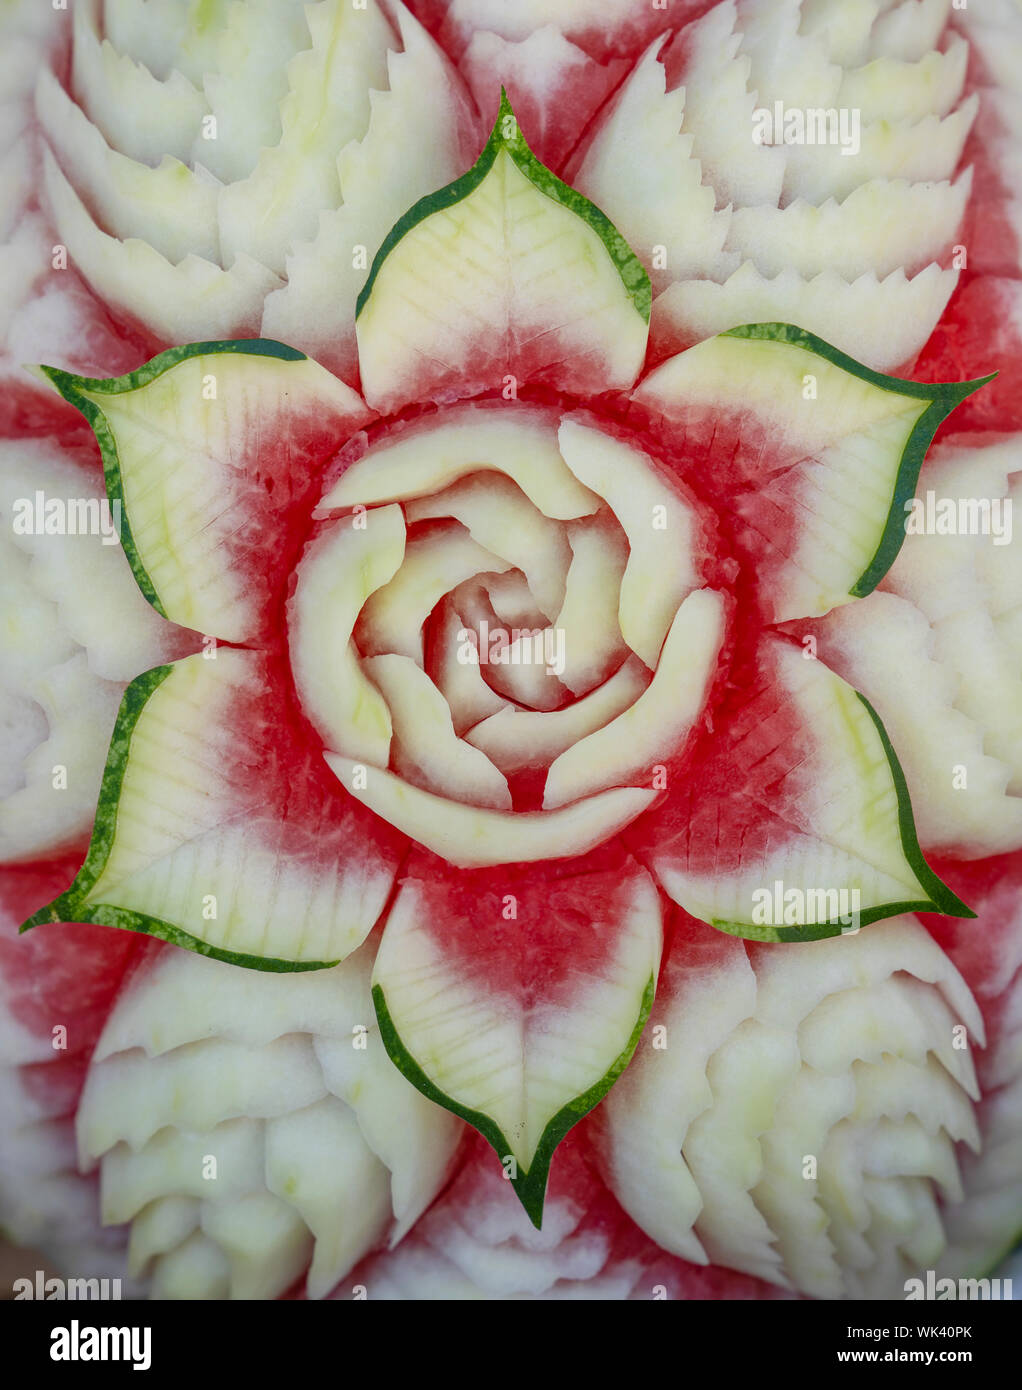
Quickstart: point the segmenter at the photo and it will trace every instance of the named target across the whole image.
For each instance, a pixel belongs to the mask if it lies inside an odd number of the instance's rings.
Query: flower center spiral
[[[391,823],[456,864],[475,865],[563,857],[587,851],[636,818],[665,790],[667,773],[703,710],[723,637],[724,603],[719,593],[699,586],[699,513],[646,453],[580,415],[498,404],[458,407],[381,438],[327,491],[315,513],[322,524],[300,563],[290,622],[291,657],[299,695],[343,786]]]

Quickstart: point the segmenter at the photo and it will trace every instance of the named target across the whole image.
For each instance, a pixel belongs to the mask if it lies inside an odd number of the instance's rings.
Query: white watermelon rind
[[[21,933],[45,923],[94,923],[156,937],[174,945],[241,967],[277,973],[290,973],[331,968],[340,961],[298,961],[226,950],[208,943],[168,921],[113,904],[87,902],[89,892],[102,875],[113,848],[121,789],[129,760],[132,734],[151,696],[174,671],[178,663],[171,663],[146,671],[129,684],[122,699],[108,753],[89,847],[84,863],[69,888],[50,903],[37,911],[20,926]]]
[[[855,693],[874,725],[886,756],[897,800],[899,832],[903,853],[921,888],[931,896],[927,899],[879,904],[862,910],[857,914],[855,931],[875,922],[902,915],[922,912],[937,913],[956,918],[974,919],[978,916],[943,882],[926,861],[918,840],[907,782],[896,752],[879,715],[863,694]],[[751,941],[769,943],[809,942],[848,934],[847,920],[834,919],[824,922],[792,926],[757,925],[724,919],[711,919],[709,925],[722,932]]]
[[[657,979],[652,975],[645,988],[635,1026],[623,1050],[604,1074],[594,1085],[561,1108],[547,1123],[527,1173],[518,1166],[507,1177],[533,1225],[541,1230],[550,1165],[556,1150],[568,1132],[602,1101],[632,1059],[653,1007]],[[425,1097],[464,1120],[481,1134],[503,1164],[513,1152],[513,1147],[496,1123],[485,1113],[461,1105],[431,1081],[404,1044],[391,1017],[382,985],[373,985],[372,995],[381,1036],[388,1054],[396,1067]]]
[[[718,337],[784,343],[820,356],[841,370],[887,392],[930,402],[913,427],[900,458],[891,501],[875,553],[866,568],[848,591],[852,598],[865,597],[872,593],[891,568],[905,539],[906,503],[914,497],[923,461],[939,426],[966,398],[995,378],[996,372],[975,380],[953,383],[921,383],[885,374],[868,367],[811,332],[791,324],[765,322],[738,326],[720,333]]]
[[[380,246],[356,303],[356,321],[364,310],[385,260],[401,240],[427,217],[455,206],[469,196],[483,181],[501,152],[506,153],[524,176],[542,193],[577,216],[591,228],[601,240],[638,314],[648,326],[652,304],[652,288],[648,275],[626,239],[603,212],[578,191],[562,181],[537,159],[525,141],[505,90],[502,88],[497,118],[483,151],[471,169],[451,183],[419,200],[397,221]]]
[[[169,617],[134,540],[124,490],[120,459],[114,434],[100,406],[83,393],[88,392],[111,396],[131,392],[144,387],[184,361],[194,357],[216,354],[226,354],[271,357],[287,362],[306,361],[306,355],[294,348],[271,339],[214,340],[192,343],[164,351],[132,372],[113,378],[86,378],[44,364],[38,369],[66,401],[82,414],[92,429],[100,448],[106,491],[111,504],[119,503],[121,519],[120,541],[140,591],[161,617]]]

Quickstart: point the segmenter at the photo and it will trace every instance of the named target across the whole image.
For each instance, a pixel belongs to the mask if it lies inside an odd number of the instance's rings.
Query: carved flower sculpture
[[[399,5],[176,5],[76,4],[68,49],[42,69],[35,95],[44,214],[27,197],[20,246],[52,224],[78,280],[54,299],[86,319],[89,346],[11,387],[20,403],[0,453],[12,537],[11,795],[3,810],[5,915],[31,930],[0,942],[15,1128],[54,1137],[43,1170],[73,1194],[74,1218],[30,1178],[32,1146],[11,1144],[2,1216],[16,1234],[94,1269],[117,1267],[117,1238],[98,1256],[91,1193],[71,1171],[100,1167],[102,1222],[130,1229],[129,1271],[160,1297],[322,1297],[345,1285],[414,1294],[426,1270],[435,1296],[536,1294],[586,1283],[609,1296],[889,1296],[926,1267],[973,1275],[1004,1252],[1017,1208],[1019,927],[1018,551],[905,534],[933,435],[988,379],[920,381],[887,374],[923,344],[957,278],[934,261],[952,240],[971,184],[949,183],[976,106],[964,101],[965,40],[912,56],[896,20],[829,23],[821,6],[717,6],[666,35],[620,5],[619,54],[579,4],[502,32],[490,5],[422,6],[494,123],[480,155],[473,98],[428,31]],[[859,103],[868,120],[844,187],[831,190],[836,162],[712,131],[707,92],[741,77],[743,100]],[[939,446],[923,477],[1009,502],[1018,455],[1003,429],[981,454],[975,436]],[[919,275],[908,252],[855,278],[852,233],[879,206],[928,230]],[[12,309],[10,343],[53,344],[37,288]],[[68,539],[78,486],[104,525],[88,549]],[[510,1285],[473,1241],[519,1250]],[[838,265],[813,266],[812,227],[836,240]],[[100,302],[133,324],[109,352]],[[557,95],[590,92],[576,135]],[[113,722],[104,771],[87,760]],[[896,76],[904,111],[880,114]],[[84,483],[98,446],[105,489]],[[630,160],[641,128],[655,154]]]

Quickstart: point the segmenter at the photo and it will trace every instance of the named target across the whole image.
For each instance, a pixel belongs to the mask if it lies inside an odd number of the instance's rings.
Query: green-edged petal
[[[983,382],[919,384],[874,372],[810,333],[790,325],[766,323],[735,328],[667,360],[634,393],[636,401],[663,424],[674,448],[726,511],[737,550],[755,578],[767,621],[818,615],[873,590],[892,565],[905,536],[907,513],[926,451],[940,423]]]
[[[100,444],[108,495],[120,517],[121,540],[142,593],[166,618],[227,641],[247,641],[266,634],[269,608],[291,567],[299,543],[291,533],[291,518],[314,502],[323,464],[370,415],[359,396],[322,367],[296,350],[265,340],[192,344],[164,352],[131,374],[109,379],[84,378],[50,367],[41,368],[62,395],[86,417]]]
[[[629,831],[629,840],[651,866],[667,893],[692,915],[734,935],[758,941],[801,941],[853,932],[877,920],[912,911],[936,911],[959,917],[974,915],[928,866],[920,850],[904,776],[883,724],[867,701],[803,647],[774,635],[761,638],[751,663],[714,712],[714,729],[694,748],[684,775],[655,814]]]
[[[395,226],[380,248],[358,302],[357,332],[362,388],[372,407],[385,412],[415,399],[447,400],[487,390],[514,392],[527,381],[541,381],[583,396],[633,384],[646,351],[650,305],[650,282],[635,254],[602,212],[546,169],[530,152],[505,94],[491,135],[475,166],[455,182],[416,203]]]
[[[388,918],[373,973],[374,998],[383,1039],[394,1062],[427,1097],[470,1122],[493,1147],[533,1223],[540,1225],[550,1161],[562,1137],[606,1094],[631,1057],[651,1008],[662,943],[661,904],[650,876],[629,860],[581,875],[531,874],[510,869],[454,874],[435,860],[422,855],[405,878]]]
[[[88,856],[69,890],[27,921],[26,928],[50,921],[95,922],[151,934],[195,951],[249,967],[272,970],[319,969],[346,956],[365,939],[391,891],[402,844],[399,836],[337,791],[335,782],[288,709],[280,661],[249,651],[219,649],[211,659],[201,654],[145,673],[128,686],[114,731]]]

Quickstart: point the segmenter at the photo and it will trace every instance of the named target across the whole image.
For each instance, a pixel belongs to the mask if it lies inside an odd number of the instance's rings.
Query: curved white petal
[[[384,694],[394,727],[393,767],[401,776],[431,792],[472,805],[510,812],[512,799],[506,781],[484,752],[457,737],[447,702],[420,666],[407,656],[389,654],[366,658],[363,669]]]
[[[651,683],[628,709],[560,754],[550,766],[544,789],[543,809],[557,808],[603,787],[652,778],[653,766],[675,753],[702,711],[724,634],[724,605],[720,595],[709,589],[690,593],[681,604],[666,637]]]
[[[405,556],[405,526],[400,507],[385,506],[337,523],[318,538],[299,564],[295,592],[289,608],[289,641],[292,666],[304,706],[332,750],[359,755],[385,767],[389,756],[392,726],[387,704],[364,673],[351,635],[360,612],[370,595],[393,579]]]
[[[381,817],[456,866],[468,868],[571,857],[585,853],[637,818],[656,799],[655,791],[625,787],[602,792],[557,811],[537,813],[509,813],[468,807],[421,790],[386,771],[363,767],[349,759],[327,753],[325,759],[347,790]]]
[[[675,491],[662,482],[651,459],[633,447],[568,417],[562,423],[557,436],[562,456],[580,482],[605,499],[629,540],[630,552],[620,586],[619,621],[623,638],[651,670],[656,666],[665,637],[679,605],[697,583],[694,565],[695,522],[691,511]]]

